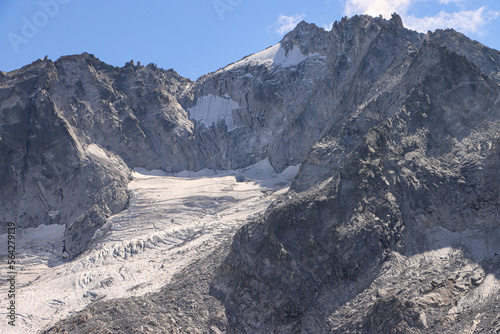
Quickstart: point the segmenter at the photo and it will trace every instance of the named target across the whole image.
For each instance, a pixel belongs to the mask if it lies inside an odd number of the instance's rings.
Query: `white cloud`
[[[278,34],[282,35],[294,29],[297,24],[305,17],[304,13],[293,16],[288,16],[281,14],[279,15],[278,19],[275,24],[276,28],[275,30]]]
[[[488,10],[484,6],[475,10],[461,11],[450,13],[442,11],[434,16],[429,16],[421,18],[410,15],[406,15],[403,19],[405,26],[411,29],[424,32],[441,28],[451,28],[464,33],[475,33],[481,35],[484,31],[485,26],[491,21],[497,18],[500,14],[499,12]]]
[[[460,3],[464,1],[462,0],[438,0],[439,3],[447,5],[451,3]]]
[[[489,10],[484,6],[477,9],[452,12],[441,11],[437,14],[433,16],[420,17],[410,13],[410,6],[421,1],[430,1],[428,0],[346,0],[345,3],[344,11],[347,16],[352,16],[356,14],[367,14],[373,16],[381,15],[386,18],[390,18],[391,14],[395,12],[402,16],[404,25],[409,28],[421,32],[443,28],[451,28],[464,33],[474,33],[480,35],[484,32],[487,24],[500,16],[500,12]],[[462,3],[464,0],[432,0],[446,6],[451,3]]]
[[[400,14],[406,13],[411,3],[420,0],[347,0],[345,6],[345,14],[348,16],[352,16],[356,14],[367,14],[373,16],[378,16],[379,14],[386,18],[390,18],[392,13],[396,12]]]
[[[333,27],[334,22],[330,22],[332,23],[326,24],[323,25],[323,29],[327,31],[331,31]]]

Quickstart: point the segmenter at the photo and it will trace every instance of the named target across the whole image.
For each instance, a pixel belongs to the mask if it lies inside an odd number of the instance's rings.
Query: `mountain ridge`
[[[326,332],[330,322],[341,322],[339,318],[328,319],[338,306],[369,287],[376,274],[377,266],[384,264],[384,254],[396,253],[405,254],[405,248],[401,243],[417,234],[418,229],[408,236],[409,224],[413,219],[405,210],[414,211],[405,206],[427,207],[432,203],[418,204],[423,191],[417,189],[414,195],[404,195],[394,191],[382,196],[389,182],[390,174],[377,180],[376,171],[383,171],[388,163],[381,159],[379,149],[391,141],[386,137],[394,130],[391,118],[369,131],[358,146],[345,158],[344,164],[328,183],[323,186],[326,190],[313,190],[313,199],[309,195],[268,210],[267,216],[256,226],[242,229],[235,238],[230,255],[222,266],[213,286],[212,293],[224,302],[231,320],[238,319],[232,326],[243,332],[255,331],[280,332],[301,328],[307,332]],[[420,68],[415,71],[418,76],[424,73],[431,76],[433,66],[440,69],[448,67],[448,73],[455,73],[456,62],[464,64],[463,73],[474,69],[464,57],[458,57],[435,43],[426,42],[420,51],[422,59],[436,58],[438,66],[429,63],[431,69],[426,72]],[[426,113],[433,110],[428,103],[426,94],[418,91],[433,85],[423,82],[409,93],[406,104],[416,102],[417,112],[422,108],[420,104],[428,104]],[[427,329],[419,319],[419,308],[416,323],[403,323],[403,332],[410,331],[412,327]],[[407,113],[404,117],[413,117],[417,131],[426,114],[416,119],[418,113]],[[439,136],[441,124],[445,123],[442,118],[430,134]],[[409,166],[398,172],[392,171],[392,175],[404,175],[410,173]],[[489,79],[486,84],[498,94],[498,85]],[[259,297],[248,300],[243,296],[246,290]],[[400,185],[400,191],[411,192],[411,187]],[[356,325],[351,323],[347,330],[356,332]],[[490,227],[498,229],[494,217]],[[484,221],[480,219],[479,228],[485,228]],[[448,223],[444,228],[451,229],[453,224]],[[499,250],[490,250],[489,257]],[[356,209],[357,204],[368,209]],[[435,146],[442,140],[435,138]],[[408,152],[401,161],[407,161]],[[381,332],[391,330],[385,326]],[[494,108],[498,117],[498,105]],[[404,207],[398,209],[399,201]],[[447,61],[450,56],[455,62]],[[492,128],[498,128],[498,122]],[[324,314],[324,320],[318,314]]]
[[[223,332],[341,332],[374,333],[391,331],[404,333],[453,332],[480,317],[483,332],[496,329],[494,315],[483,310],[492,309],[499,299],[487,291],[498,291],[498,233],[499,181],[497,176],[500,133],[500,54],[450,29],[423,34],[406,29],[396,13],[388,20],[361,15],[334,23],[330,32],[302,21],[276,45],[192,81],[171,70],[158,69],[155,65],[140,66],[130,62],[121,68],[108,65],[89,54],[62,57],[56,61],[41,60],[0,76],[0,149],[6,182],[0,190],[1,201],[21,202],[28,212],[20,212],[20,207],[3,207],[0,218],[19,221],[19,227],[34,227],[46,223],[67,223],[65,250],[72,259],[85,252],[92,237],[109,216],[127,207],[130,170],[137,167],[175,172],[208,168],[223,170],[242,168],[267,159],[277,172],[301,163],[292,187],[259,218],[238,230],[230,248],[226,246],[216,258],[209,257],[210,269],[195,266],[193,270],[210,271],[211,284],[197,276],[191,284],[201,287],[196,298],[208,298]],[[85,331],[96,322],[75,319],[77,314],[52,328]],[[181,325],[170,322],[158,331],[184,327],[203,332],[202,320],[193,322],[181,317]],[[110,301],[103,301],[92,312],[111,312]],[[75,208],[72,203],[82,193],[88,196]],[[127,300],[115,301],[123,310],[127,314]],[[475,306],[475,298],[488,300]]]

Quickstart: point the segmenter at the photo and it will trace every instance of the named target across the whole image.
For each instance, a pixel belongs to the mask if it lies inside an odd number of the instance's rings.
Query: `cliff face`
[[[104,222],[107,215],[118,212],[124,209],[128,200],[126,189],[129,179],[129,170],[120,157],[104,150],[95,144],[86,143],[75,133],[75,129],[50,94],[50,84],[55,71],[53,63],[39,62],[1,79],[2,97],[0,117],[1,131],[0,148],[2,179],[0,184],[1,214],[2,220],[15,221],[20,228],[54,224],[67,224],[66,241],[66,251],[72,255],[77,254],[84,250],[95,228]]]
[[[65,250],[73,257],[84,251],[93,234],[109,216],[122,210],[128,202],[127,187],[132,167],[170,171],[242,168],[268,158],[276,171],[302,163],[290,191],[269,208],[265,216],[239,230],[229,252],[222,247],[218,256],[227,256],[211,283],[211,293],[223,302],[229,327],[212,298],[206,294],[208,282],[193,279],[194,284],[202,284],[208,307],[214,307],[224,330],[239,332],[450,332],[473,327],[486,332],[499,326],[493,312],[499,296],[499,199],[500,87],[500,54],[450,29],[422,35],[404,28],[398,15],[389,20],[360,16],[336,22],[330,32],[303,21],[278,44],[191,82],[172,71],[129,63],[122,68],[110,67],[89,54],[64,57],[56,61],[40,60],[19,70],[0,75],[0,174],[1,220],[16,220],[20,228],[46,224],[67,224]],[[200,327],[204,321],[177,320],[185,325],[168,323],[162,329]],[[210,258],[211,268],[193,268],[212,278],[220,260]],[[73,317],[61,325],[85,332],[86,321],[76,326]],[[103,304],[90,312],[111,312],[110,304]],[[127,315],[127,300],[115,302]],[[156,300],[150,307],[159,310]]]
[[[296,179],[295,190],[308,190],[301,193],[289,192],[288,198],[270,208],[264,218],[240,230],[234,240],[230,254],[221,267],[212,287],[212,293],[224,302],[229,322],[237,332],[348,332],[371,333],[404,332],[454,332],[460,328],[476,328],[488,333],[497,326],[493,316],[483,314],[485,305],[493,310],[498,302],[500,249],[498,245],[499,225],[500,183],[493,166],[498,164],[500,123],[499,86],[467,59],[432,41],[425,40],[418,48],[407,48],[406,65],[399,75],[392,75],[393,89],[385,85],[371,100],[351,112],[347,122],[331,129],[326,137],[312,148]],[[310,180],[323,182],[311,187]],[[489,280],[486,287],[476,283]]]

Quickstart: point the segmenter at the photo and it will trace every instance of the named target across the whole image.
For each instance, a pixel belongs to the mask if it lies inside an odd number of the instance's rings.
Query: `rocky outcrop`
[[[14,221],[19,228],[34,227],[44,224],[67,224],[66,243],[66,250],[72,257],[83,251],[96,227],[103,223],[108,215],[119,212],[125,208],[128,200],[126,189],[129,179],[129,170],[120,157],[105,151],[99,146],[82,142],[48,92],[51,79],[49,74],[54,64],[41,61],[8,76],[2,78],[1,129],[0,149],[2,178],[0,185],[0,194],[2,205],[0,214],[3,220]]]
[[[464,55],[484,73],[493,79],[498,83],[500,82],[500,54],[497,50],[491,49],[476,41],[473,41],[464,35],[452,29],[443,30],[439,29],[433,32],[429,32],[425,37],[447,47],[451,51]]]

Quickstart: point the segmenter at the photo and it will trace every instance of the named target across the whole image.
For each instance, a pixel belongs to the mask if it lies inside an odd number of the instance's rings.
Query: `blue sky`
[[[139,61],[143,64],[154,63],[165,69],[172,68],[182,75],[193,79],[238,60],[247,55],[264,49],[279,42],[285,33],[302,20],[327,28],[342,17],[365,13],[374,16],[380,14],[388,18],[392,12],[398,12],[402,16],[405,26],[423,32],[440,28],[453,28],[490,47],[500,50],[500,0],[312,0],[306,1],[284,0],[265,1],[261,0],[190,0],[186,1],[160,0],[133,1],[129,0],[28,0],[20,1],[0,0],[0,70],[8,72],[46,56],[53,60],[65,55],[87,52],[114,66],[122,66],[129,60]]]

